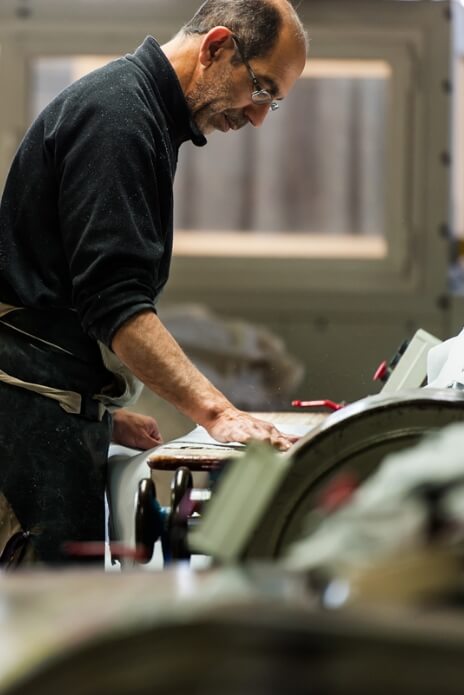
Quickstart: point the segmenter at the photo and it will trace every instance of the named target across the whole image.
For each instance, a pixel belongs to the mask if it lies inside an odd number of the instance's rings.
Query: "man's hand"
[[[270,423],[256,418],[244,412],[231,408],[220,415],[210,424],[205,424],[205,426],[211,436],[218,441],[223,442],[228,442],[232,441],[237,442],[246,443],[251,440],[257,440],[269,442],[273,446],[282,451],[289,449],[292,444],[299,440],[298,436],[283,434]]]
[[[120,409],[113,414],[113,426],[112,441],[117,444],[138,449],[146,450],[159,445],[163,442],[156,420],[152,417],[134,413],[124,409]]]

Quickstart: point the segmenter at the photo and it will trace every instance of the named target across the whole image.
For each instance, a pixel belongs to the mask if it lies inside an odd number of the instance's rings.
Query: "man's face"
[[[224,132],[238,130],[249,123],[256,127],[261,125],[266,117],[271,105],[263,104],[255,104],[252,100],[252,93],[255,88],[247,68],[240,59],[231,61],[232,56],[237,57],[233,42],[230,49],[221,53],[220,58],[214,61],[198,78],[195,85],[187,95],[187,99],[197,126],[205,135],[217,130]],[[251,66],[262,89],[268,90],[274,99],[279,100],[286,96],[303,70],[306,58],[305,47],[296,42],[293,34],[284,28],[274,48],[268,56],[250,61]]]

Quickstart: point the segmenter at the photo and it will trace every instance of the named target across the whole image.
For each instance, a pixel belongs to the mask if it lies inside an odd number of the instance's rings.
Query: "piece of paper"
[[[427,387],[432,388],[455,388],[464,387],[464,328],[458,335],[431,349],[428,355],[427,364],[427,374],[428,380]]]
[[[184,444],[193,445],[197,444],[209,448],[235,448],[242,449],[245,445],[241,443],[235,442],[222,443],[217,441],[209,435],[205,428],[198,425],[196,428],[187,434],[168,443],[162,448],[179,448],[179,446]],[[301,437],[311,430],[315,426],[307,423],[287,423],[273,422],[275,427],[284,434],[294,435]]]

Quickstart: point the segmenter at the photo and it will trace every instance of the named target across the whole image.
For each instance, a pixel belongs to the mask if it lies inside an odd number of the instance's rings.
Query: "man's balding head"
[[[274,48],[281,32],[284,27],[294,33],[295,40],[307,47],[307,36],[302,24],[294,8],[288,0],[206,0],[201,6],[190,21],[183,28],[183,32],[188,35],[197,34],[206,34],[216,26],[226,26],[236,35],[240,37],[245,57],[249,60],[264,57]]]

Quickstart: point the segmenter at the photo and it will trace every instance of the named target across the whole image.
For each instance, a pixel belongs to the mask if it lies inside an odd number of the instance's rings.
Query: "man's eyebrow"
[[[264,75],[257,76],[258,82],[266,82],[266,89],[271,95],[273,97],[277,98],[279,94],[279,90],[278,86],[274,80],[271,77]]]

